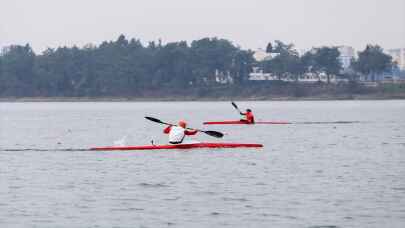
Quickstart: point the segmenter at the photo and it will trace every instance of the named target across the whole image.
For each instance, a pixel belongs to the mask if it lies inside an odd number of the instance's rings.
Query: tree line
[[[3,48],[0,54],[0,97],[13,96],[21,97],[40,96],[143,96],[146,92],[151,93],[166,88],[177,90],[192,88],[214,88],[224,82],[239,86],[249,86],[249,75],[253,67],[259,67],[276,75],[281,79],[285,77],[292,77],[296,78],[308,72],[318,73],[322,72],[329,76],[341,74],[341,65],[338,59],[340,53],[336,47],[325,47],[315,48],[301,56],[296,51],[293,44],[286,44],[280,41],[275,41],[273,46],[270,42],[266,51],[279,54],[273,58],[258,62],[253,57],[254,52],[250,50],[244,50],[227,39],[211,38],[204,38],[190,42],[182,41],[164,44],[160,41],[156,42],[152,41],[145,45],[140,40],[134,39],[128,40],[124,35],[120,35],[116,41],[106,41],[98,45],[87,45],[83,47],[61,47],[54,49],[50,48],[37,55],[28,44],[24,46],[18,45],[13,45]],[[369,45],[365,50],[359,53],[359,58],[353,62],[353,71],[363,74],[377,74],[390,68],[393,64],[391,58],[383,53],[381,47]]]
[[[343,69],[341,61],[339,59],[340,53],[337,47],[315,47],[300,56],[292,44],[285,44],[280,41],[275,41],[275,45],[270,43],[267,45],[266,52],[271,53],[277,53],[277,56],[263,61],[259,64],[265,71],[277,76],[279,79],[288,78],[298,80],[302,76],[306,74],[320,75],[325,74],[327,78],[327,83],[330,83],[331,76],[339,76],[356,82],[362,76],[371,76],[375,80],[376,76],[389,71],[396,67],[396,63],[392,61],[392,57],[384,53],[382,48],[377,45],[367,45],[363,51],[358,52],[358,59],[351,59],[351,66],[347,69]]]

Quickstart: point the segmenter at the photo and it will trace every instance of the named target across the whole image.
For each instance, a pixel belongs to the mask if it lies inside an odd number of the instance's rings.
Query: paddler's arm
[[[166,127],[163,131],[164,134],[169,134],[171,130],[171,127],[173,126],[170,126]]]
[[[198,131],[196,130],[185,130],[185,135],[193,135],[197,134]]]

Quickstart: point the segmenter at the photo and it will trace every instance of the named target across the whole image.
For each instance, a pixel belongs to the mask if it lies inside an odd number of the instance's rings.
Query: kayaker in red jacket
[[[188,130],[186,129],[187,123],[184,121],[179,121],[178,126],[172,125],[167,127],[162,131],[166,134],[169,134],[169,143],[172,144],[181,144],[183,141],[186,135],[194,135],[199,131],[195,130]]]
[[[252,109],[246,109],[246,112],[244,113],[240,112],[241,116],[242,115],[246,117],[243,119],[240,120],[246,122],[250,124],[254,124],[255,120],[254,122],[254,116],[251,110]]]

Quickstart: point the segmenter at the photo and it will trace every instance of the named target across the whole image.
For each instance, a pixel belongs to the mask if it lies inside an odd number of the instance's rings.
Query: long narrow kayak
[[[234,120],[230,121],[215,121],[205,122],[202,124],[207,125],[253,125],[250,123],[248,123],[244,121],[237,120]],[[290,122],[282,121],[258,121],[253,124],[291,124]]]
[[[170,149],[183,149],[204,148],[259,148],[264,146],[261,144],[255,144],[233,143],[207,143],[201,142],[203,143],[182,144],[160,145],[155,145],[133,146],[118,146],[96,147],[89,149],[91,150],[103,151],[120,150],[149,150]]]
[[[202,124],[207,125],[247,125],[266,124],[346,124],[363,123],[360,121],[323,121],[325,122],[313,121],[294,122],[280,121],[258,121],[253,124],[242,121],[236,120],[234,121],[217,121],[205,122]]]

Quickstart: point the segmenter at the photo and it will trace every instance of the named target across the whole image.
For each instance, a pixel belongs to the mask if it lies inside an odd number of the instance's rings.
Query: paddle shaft
[[[172,126],[179,126],[174,124],[164,122],[160,120],[153,118],[153,119],[150,117],[147,118],[147,119],[152,121],[167,125]],[[196,130],[201,132],[205,132],[202,130],[189,128],[185,128],[185,129],[190,130]],[[157,121],[154,120],[159,120]]]
[[[242,113],[238,106],[233,102],[231,102],[232,106],[241,114]]]
[[[206,131],[198,129],[189,128],[185,128],[185,129],[190,130],[195,130],[199,132],[202,132],[206,134],[214,137],[221,138],[223,137],[223,133],[215,131]],[[151,121],[167,125],[172,126],[178,126],[176,125],[164,122],[158,119],[151,117],[144,117],[147,119]]]

